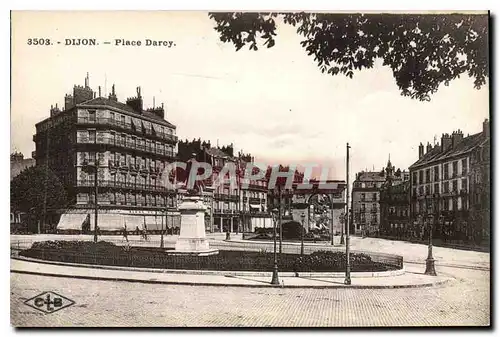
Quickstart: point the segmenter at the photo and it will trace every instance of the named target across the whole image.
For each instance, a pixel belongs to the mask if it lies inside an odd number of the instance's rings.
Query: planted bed
[[[19,252],[21,256],[45,260],[83,264],[170,269],[195,270],[244,271],[272,271],[274,260],[273,252],[258,252],[221,250],[218,255],[206,256],[194,256],[170,255],[161,250],[144,250],[137,247],[118,246],[108,242],[102,241],[97,243],[85,241],[47,241],[33,243],[32,248]],[[287,254],[278,255],[278,262],[280,271],[285,272],[343,272],[346,267],[346,253],[338,251],[318,251],[309,255]],[[350,253],[351,268],[352,272],[375,272],[393,270],[397,269],[394,265],[373,261],[369,255],[361,253]]]

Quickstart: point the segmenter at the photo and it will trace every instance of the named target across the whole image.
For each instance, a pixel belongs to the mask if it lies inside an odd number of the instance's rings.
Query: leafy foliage
[[[47,172],[47,180],[45,166],[33,166],[24,170],[11,181],[11,208],[16,211],[21,211],[32,215],[40,220],[43,214],[45,191],[47,189],[47,196],[46,203],[47,209],[55,209],[67,206],[67,194],[62,184],[56,175],[49,169]]]
[[[390,67],[402,95],[420,100],[429,101],[430,95],[436,92],[441,83],[445,84],[465,73],[474,79],[474,86],[478,89],[485,84],[488,73],[488,16],[476,14],[334,14],[324,13],[210,13],[209,17],[216,21],[215,30],[219,33],[221,42],[233,43],[237,51],[248,44],[251,50],[258,50],[259,41],[269,48],[274,47],[278,19],[296,28],[298,34],[305,38],[301,43],[309,55],[313,55],[321,72],[332,75],[343,74],[351,79],[355,71],[373,67],[376,59],[382,59],[384,66]]]
[[[229,251],[221,250],[218,255],[202,256],[170,255],[161,249],[138,247],[124,247],[101,241],[97,243],[86,241],[46,241],[34,243],[31,248],[20,252],[21,256],[46,260],[85,264],[89,264],[168,269],[200,270],[239,271],[272,271],[274,263],[274,253],[265,251],[254,252],[248,251]],[[317,251],[309,255],[300,256],[295,254],[281,254],[280,259],[280,271],[287,272],[297,272],[310,271],[327,272],[344,271],[346,263],[346,254],[342,252]],[[396,267],[374,262],[367,254],[351,254],[352,271],[382,271],[394,269]]]

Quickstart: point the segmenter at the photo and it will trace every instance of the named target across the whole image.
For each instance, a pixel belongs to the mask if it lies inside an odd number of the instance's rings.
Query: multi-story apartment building
[[[406,236],[410,230],[410,176],[408,171],[401,171],[399,168],[396,172],[389,159],[385,172],[385,182],[380,190],[380,227],[379,234],[400,237]]]
[[[395,169],[389,158],[387,166],[378,172],[363,171],[356,174],[356,178],[353,183],[352,198],[352,209],[353,217],[351,230],[354,234],[375,235],[380,234],[381,226],[381,190],[388,185],[395,186],[409,180],[409,172]]]
[[[427,144],[425,153],[423,143],[419,147],[419,159],[410,167],[411,179],[411,215],[413,223],[421,228],[422,234],[429,223],[434,224],[434,235],[439,238],[465,241],[480,240],[489,232],[489,189],[489,123],[486,119],[483,124],[483,132],[464,137],[462,131],[458,130],[450,134],[442,134],[441,143],[434,146]],[[477,196],[472,191],[477,192],[481,200],[473,199]],[[474,218],[475,214],[483,214],[483,216]],[[475,177],[473,173],[478,173],[479,177]]]
[[[205,197],[205,203],[207,207],[206,221],[207,229],[212,232],[234,232],[253,231],[255,227],[267,227],[272,226],[272,220],[267,208],[267,179],[245,182],[244,176],[246,164],[253,162],[253,157],[239,153],[235,157],[233,145],[218,147],[212,147],[210,142],[200,140],[180,141],[178,145],[179,151],[179,160],[184,161],[193,160],[210,164],[212,168],[212,176],[203,182],[204,190],[210,190]],[[235,165],[236,180],[232,184],[228,181],[215,187],[214,183],[225,164]]]
[[[100,87],[98,95],[89,87],[88,74],[84,86],[74,86],[72,95],[65,95],[65,107],[61,110],[56,106],[51,108],[50,117],[36,124],[36,133],[33,138],[36,144],[35,158],[37,166],[47,164],[57,174],[65,186],[72,203],[71,209],[63,211],[57,226],[59,231],[79,231],[86,228],[94,228],[94,210],[96,201],[98,205],[98,226],[102,232],[121,230],[126,226],[128,230],[142,229],[146,225],[149,230],[160,230],[165,227],[180,226],[180,217],[177,211],[175,190],[169,190],[161,183],[164,166],[176,159],[176,127],[164,119],[164,107],[144,109],[140,88],[137,88],[137,97],[129,98],[124,104],[118,101],[114,86],[109,97],[102,97]],[[95,197],[95,188],[94,179],[97,166],[97,201]]]
[[[381,214],[380,231],[380,235],[385,236],[397,237],[402,238],[414,235],[414,229],[410,220],[410,181],[406,180],[398,184],[385,184],[380,191],[380,210]]]
[[[383,170],[380,172],[362,171],[356,174],[356,178],[353,183],[352,196],[352,210],[353,218],[350,229],[351,233],[358,235],[363,233],[368,234],[378,232],[380,221],[380,207],[379,203],[380,199],[380,190],[385,181],[385,175]]]

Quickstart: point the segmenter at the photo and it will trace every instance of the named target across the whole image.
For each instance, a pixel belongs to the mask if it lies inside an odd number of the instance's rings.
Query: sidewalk
[[[11,272],[37,275],[109,281],[119,281],[164,284],[218,286],[255,287],[277,287],[270,284],[271,273],[267,276],[236,276],[224,275],[224,271],[216,275],[177,274],[171,273],[141,271],[137,268],[129,268],[120,270],[100,268],[92,268],[92,266],[81,266],[77,267],[62,265],[58,265],[15,259],[11,259]],[[414,288],[434,286],[446,283],[452,279],[447,277],[439,276],[434,277],[422,274],[421,267],[406,267],[406,271],[403,275],[379,277],[352,277],[350,286],[344,285],[344,278],[308,277],[280,277],[280,287],[293,288]]]

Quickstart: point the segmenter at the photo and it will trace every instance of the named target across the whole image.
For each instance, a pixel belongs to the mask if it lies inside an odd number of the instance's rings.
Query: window
[[[466,157],[464,160],[463,158],[461,163],[462,169],[462,175],[466,175],[468,172],[467,161]]]
[[[461,180],[461,189],[465,191],[466,192],[468,190],[467,185],[467,179],[465,178]]]
[[[439,166],[435,166],[434,169],[434,180],[435,182],[439,181]]]
[[[423,170],[420,170],[419,173],[419,182],[420,184],[424,183],[423,177],[424,179],[423,172],[424,174]]]
[[[91,122],[95,122],[96,120],[96,111],[94,110],[89,110],[89,121]]]
[[[96,130],[89,130],[89,140],[91,143],[95,143],[96,141]]]
[[[449,191],[449,183],[450,182],[446,181],[443,186],[444,193],[448,193]]]
[[[439,194],[440,193],[439,190],[439,184],[434,184],[434,192],[435,194]]]
[[[110,119],[112,122],[115,118],[115,113],[114,112],[110,112]]]
[[[426,185],[425,188],[425,193],[426,195],[430,195],[430,185]]]
[[[430,169],[427,169],[425,172],[426,178],[426,182],[429,183],[431,181],[430,176]]]
[[[458,190],[458,180],[453,180],[453,192],[457,192]]]
[[[445,165],[444,163],[443,179],[449,179],[449,165],[447,162]]]
[[[452,176],[455,177],[457,176],[458,170],[458,161],[454,161],[452,164]]]
[[[413,185],[417,185],[418,184],[417,177],[417,172],[413,172],[412,179],[412,183]]]
[[[361,196],[361,201],[365,201],[365,193],[362,193]]]
[[[373,193],[372,196],[372,200],[375,201],[377,200],[377,193]]]
[[[365,212],[365,204],[361,204],[361,211],[364,212]]]

